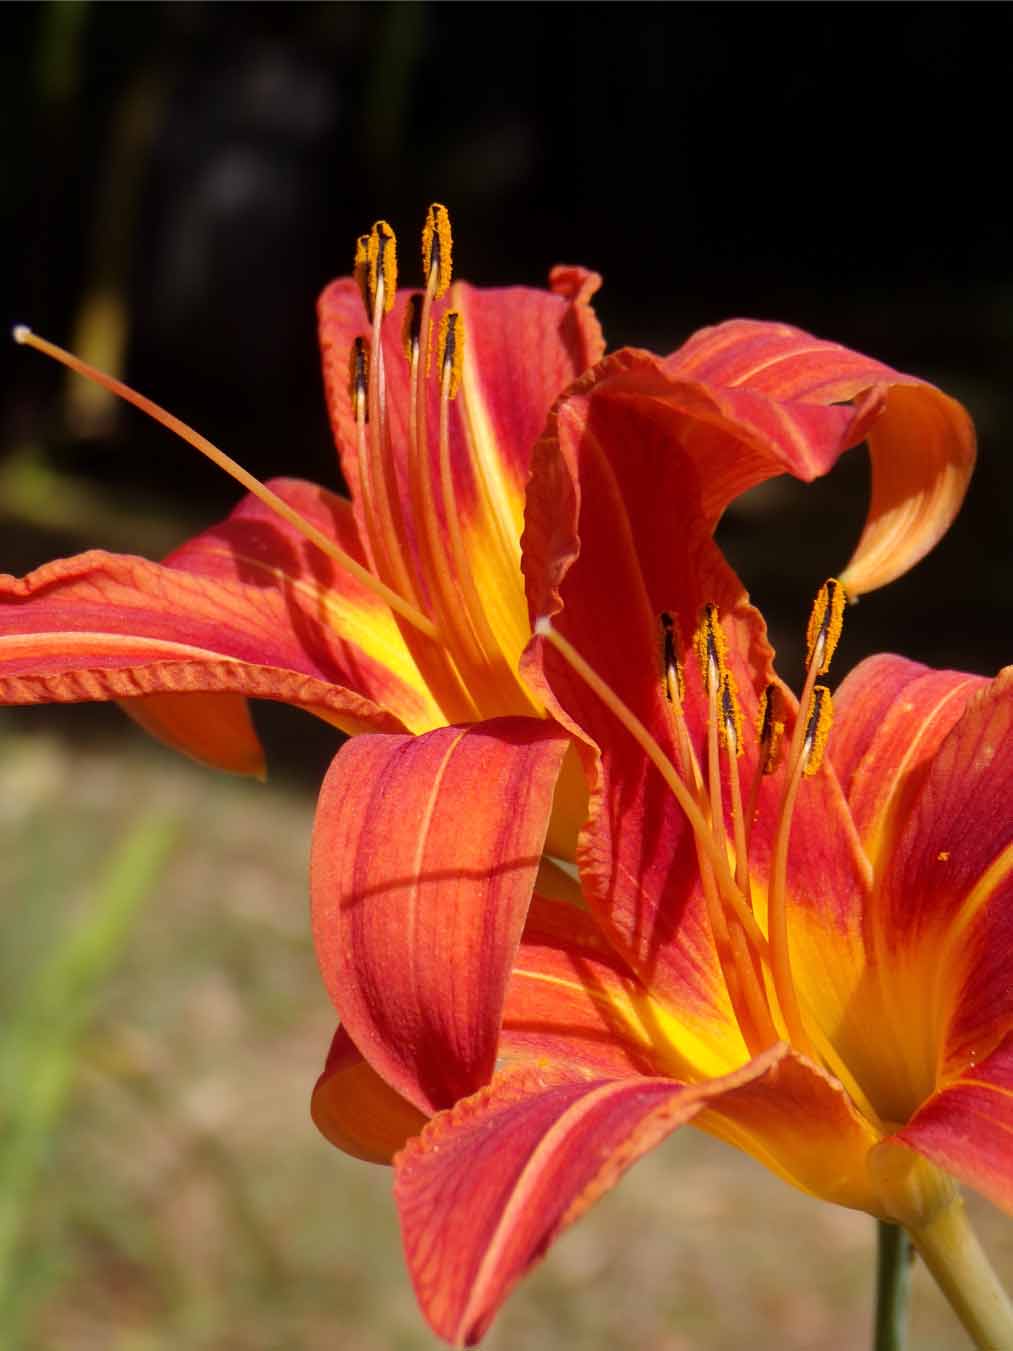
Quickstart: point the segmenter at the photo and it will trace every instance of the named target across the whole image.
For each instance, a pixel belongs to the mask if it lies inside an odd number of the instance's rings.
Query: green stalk
[[[914,1245],[976,1346],[985,1351],[1013,1351],[1013,1308],[969,1224],[963,1203],[958,1194],[951,1203],[939,1210],[926,1225],[909,1229]]]
[[[880,1220],[877,1224],[877,1270],[874,1345],[875,1351],[903,1351],[906,1340],[912,1262],[913,1256],[911,1241],[907,1233],[901,1226]]]

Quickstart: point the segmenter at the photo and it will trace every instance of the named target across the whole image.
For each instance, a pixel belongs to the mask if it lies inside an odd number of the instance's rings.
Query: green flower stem
[[[903,1351],[906,1339],[912,1256],[911,1238],[901,1226],[883,1221],[877,1221],[878,1247],[874,1351]]]
[[[1013,1308],[970,1226],[962,1200],[957,1195],[950,1204],[940,1209],[929,1223],[910,1230],[911,1237],[920,1255],[975,1344],[984,1351],[1013,1351]]]

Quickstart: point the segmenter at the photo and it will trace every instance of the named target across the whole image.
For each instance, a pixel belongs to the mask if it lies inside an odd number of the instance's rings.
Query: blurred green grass
[[[241,782],[198,769],[145,742],[108,710],[108,740],[64,741],[51,711],[22,709],[0,720],[0,1012],[8,1037],[26,1009],[39,1008],[39,981],[62,943],[102,921],[93,899],[109,857],[140,820],[174,820],[177,839],[168,860],[128,927],[114,968],[105,973],[75,1051],[73,1082],[62,1113],[36,1143],[43,1165],[22,1207],[17,1263],[20,1315],[0,1328],[0,1345],[27,1351],[282,1351],[419,1351],[439,1345],[424,1327],[402,1265],[388,1172],[341,1157],[318,1136],[308,1117],[308,1097],[333,1029],[332,1013],[317,977],[308,930],[306,864],[314,800],[307,789]],[[797,1196],[747,1159],[687,1130],[643,1162],[565,1238],[512,1298],[485,1344],[493,1351],[670,1351],[787,1348],[799,1351],[856,1351],[869,1345],[874,1237],[872,1220]],[[924,1351],[955,1351],[967,1342],[924,1272],[918,1271],[912,1346]],[[1013,1277],[1013,1225],[975,1201],[975,1218],[1000,1271]],[[22,1054],[0,1116],[5,1140],[36,1086],[32,1054]]]

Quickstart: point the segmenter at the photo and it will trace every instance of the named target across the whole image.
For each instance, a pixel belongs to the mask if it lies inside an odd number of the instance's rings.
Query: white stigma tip
[[[549,616],[540,616],[535,620],[534,627],[534,634],[537,636],[546,637],[551,633],[553,627]]]
[[[19,344],[24,344],[32,334],[32,330],[26,325],[19,324],[14,326],[12,333],[13,340]]]

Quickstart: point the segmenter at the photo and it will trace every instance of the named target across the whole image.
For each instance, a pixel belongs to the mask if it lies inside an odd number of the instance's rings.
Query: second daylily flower
[[[592,803],[578,854],[581,888],[548,890],[538,872],[548,806],[566,742],[550,725],[523,718],[354,742],[338,755],[322,791],[313,846],[314,927],[321,969],[342,1021],[314,1096],[314,1118],[336,1145],[367,1158],[393,1159],[406,1256],[421,1303],[435,1330],[457,1344],[477,1341],[514,1283],[560,1233],[649,1148],[690,1120],[752,1155],[802,1191],[905,1225],[981,1345],[1007,1345],[1013,1324],[962,1226],[954,1176],[1012,1209],[1013,1008],[1005,961],[1013,912],[1011,898],[1013,677],[987,681],[883,656],[861,665],[832,700],[822,681],[840,627],[844,588],[828,583],[812,616],[802,710],[774,674],[763,622],[711,538],[725,483],[742,484],[761,462],[713,437],[712,395],[700,395],[701,424],[690,419],[679,363],[626,352],[605,360],[560,401],[536,450],[528,494],[523,564],[538,634],[522,667],[531,688],[580,747]],[[735,344],[761,334],[741,323],[697,338],[678,360],[777,380],[780,365],[805,389],[803,338],[789,330],[763,333],[763,359],[736,362]],[[722,397],[752,412],[758,394],[733,385]],[[849,573],[868,579],[874,548]]]
[[[600,279],[580,268],[556,267],[548,289],[479,290],[450,280],[451,238],[445,209],[432,207],[423,234],[423,290],[397,292],[394,236],[383,221],[359,241],[355,276],[329,285],[318,304],[327,399],[351,502],[312,484],[282,478],[263,488],[195,433],[116,382],[106,383],[158,417],[254,490],[227,520],[186,543],[163,563],[94,551],[46,565],[22,579],[0,576],[0,702],[10,704],[115,699],[147,730],[198,760],[238,772],[262,774],[264,759],[245,704],[248,696],[291,702],[348,732],[422,733],[447,724],[507,715],[544,716],[542,697],[518,669],[531,630],[521,571],[521,532],[531,453],[555,398],[604,354],[603,339],[589,301]],[[672,414],[668,434],[698,465],[708,529],[731,499],[751,485],[785,471],[807,480],[827,472],[844,450],[867,438],[873,458],[873,491],[868,523],[847,575],[854,592],[881,585],[920,557],[946,528],[962,499],[973,460],[973,435],[964,410],[940,392],[864,357],[781,325],[733,323],[704,331],[666,360],[626,352],[613,359],[617,418],[663,406]],[[549,845],[556,856],[572,857],[587,801],[572,756],[556,795]],[[18,336],[83,369],[81,363],[22,330]]]

